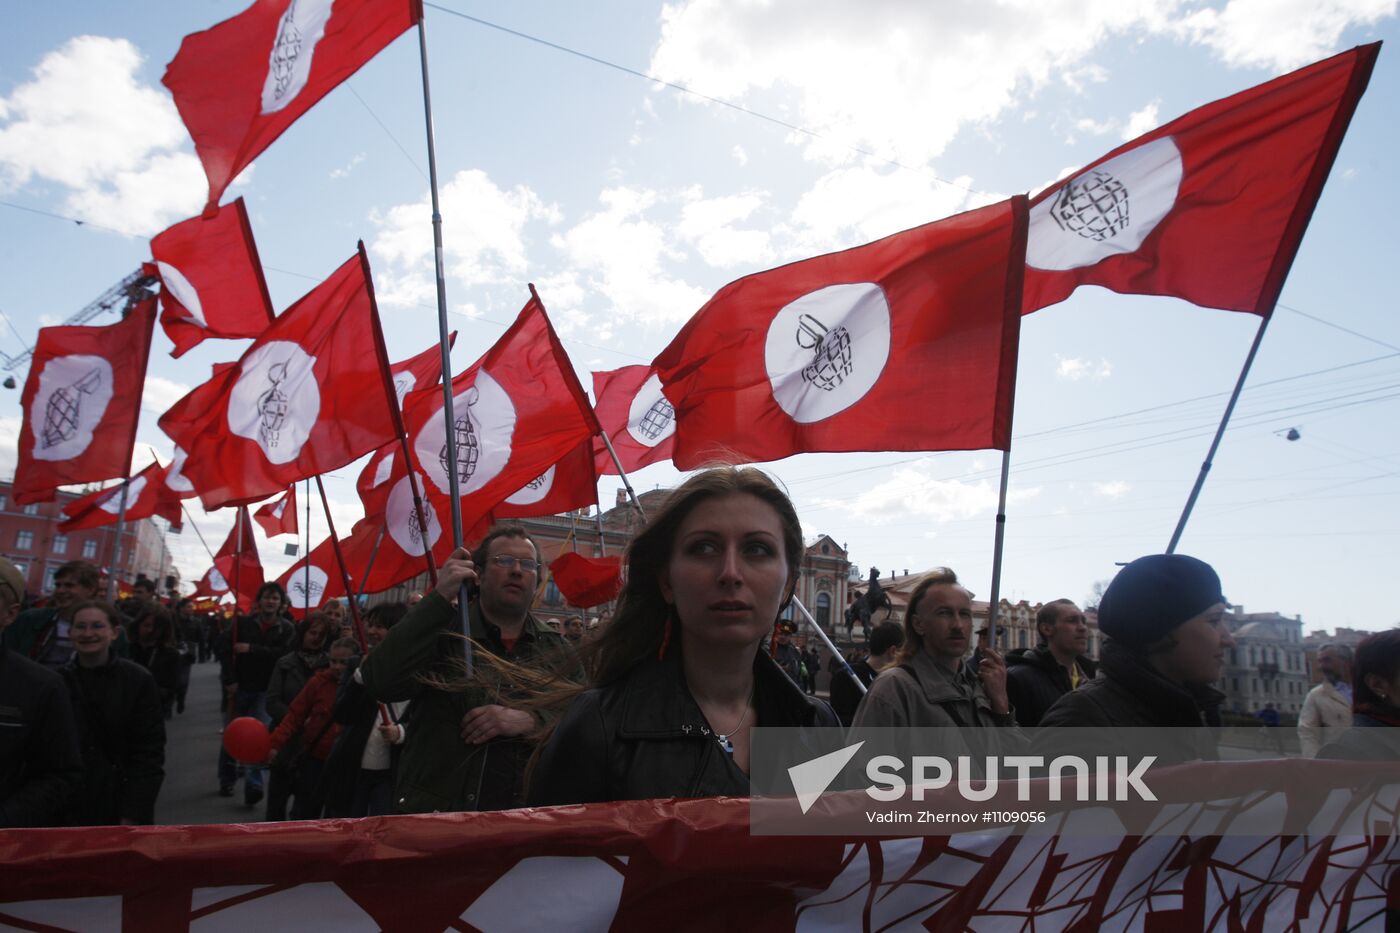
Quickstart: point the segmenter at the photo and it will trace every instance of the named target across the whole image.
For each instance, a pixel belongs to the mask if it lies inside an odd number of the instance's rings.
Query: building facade
[[[88,560],[105,573],[117,557],[117,524],[63,533],[57,527],[63,519],[62,509],[88,492],[58,492],[54,501],[20,506],[14,503],[9,482],[0,483],[0,554],[15,564],[25,577],[27,591],[31,597],[40,597],[52,591],[54,572],[65,562],[77,559]],[[168,576],[178,576],[164,539],[165,523],[159,519],[148,518],[126,523],[121,539],[119,580],[128,584],[142,574],[162,585]]]
[[[1302,635],[1303,623],[1300,616],[1288,617],[1275,612],[1245,613],[1240,606],[1225,618],[1236,644],[1227,653],[1221,679],[1216,686],[1227,695],[1222,710],[1246,714],[1257,713],[1271,703],[1279,713],[1297,716],[1312,684],[1310,665]]]

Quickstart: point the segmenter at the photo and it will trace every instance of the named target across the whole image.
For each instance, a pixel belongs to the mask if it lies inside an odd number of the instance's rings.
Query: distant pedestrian
[[[290,816],[293,820],[319,819],[322,810],[321,781],[324,765],[332,750],[340,728],[334,720],[333,713],[340,680],[352,658],[358,656],[358,645],[354,638],[340,638],[331,647],[327,667],[313,675],[290,705],[287,714],[270,736],[274,761],[295,735],[300,738],[300,745],[287,763],[293,775],[293,797]]]
[[[1007,656],[1008,691],[1018,723],[1024,727],[1036,727],[1050,707],[1064,694],[1093,679],[1097,670],[1097,664],[1088,657],[1088,629],[1084,613],[1070,599],[1057,599],[1043,605],[1036,615],[1037,648],[1012,650]]]
[[[327,666],[328,622],[324,613],[313,611],[295,627],[293,647],[275,663],[266,695],[266,707],[271,729],[276,729],[287,714],[292,702],[314,674]],[[287,806],[293,792],[294,769],[291,763],[300,751],[300,736],[298,732],[283,749],[283,753],[268,769],[266,812],[266,821],[281,821],[287,819]]]
[[[868,658],[847,659],[852,672],[861,685],[868,689],[879,673],[895,663],[905,638],[903,627],[897,622],[887,621],[875,626],[870,637]],[[844,726],[850,726],[864,693],[853,682],[851,675],[838,666],[832,671],[830,693],[831,705]]]
[[[283,618],[282,612],[287,604],[286,594],[278,583],[268,582],[258,589],[255,613],[235,620],[227,637],[227,664],[222,676],[232,718],[250,716],[267,723],[266,694],[276,661],[291,648],[294,627]],[[244,803],[254,807],[264,796],[262,769],[254,765],[244,765]],[[221,796],[232,796],[241,769],[222,748],[219,760],[219,783]]]
[[[1298,732],[1303,756],[1316,757],[1323,746],[1340,737],[1351,725],[1353,696],[1352,674],[1353,670],[1353,652],[1350,646],[1335,644],[1325,644],[1318,649],[1316,657],[1317,667],[1323,678],[1321,683],[1311,689],[1305,699],[1298,719]]]
[[[1400,629],[1391,629],[1367,636],[1356,646],[1353,679],[1354,702],[1352,727],[1320,750],[1318,757],[1356,760],[1400,762]]]

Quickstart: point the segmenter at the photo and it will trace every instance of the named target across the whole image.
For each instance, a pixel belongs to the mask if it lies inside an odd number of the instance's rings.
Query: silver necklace
[[[727,733],[720,733],[716,731],[715,736],[718,743],[724,752],[733,755],[734,747],[730,737],[740,732],[743,728],[754,700],[755,691],[751,689],[751,694],[746,703],[743,714],[737,725]]]

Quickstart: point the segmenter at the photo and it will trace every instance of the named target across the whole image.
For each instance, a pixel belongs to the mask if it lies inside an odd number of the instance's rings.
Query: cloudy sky
[[[774,265],[863,242],[1050,182],[1128,139],[1188,110],[1356,44],[1397,38],[1397,0],[949,0],[937,3],[810,0],[494,4],[447,0],[427,5],[427,25],[457,369],[466,367],[502,333],[536,283],[580,375],[648,361],[724,282]],[[1400,622],[1391,576],[1400,550],[1400,329],[1393,312],[1400,89],[1394,48],[1386,47],[1342,149],[1182,548],[1219,568],[1229,597],[1249,610],[1302,614],[1306,627],[1382,628]],[[183,37],[241,11],[241,1],[40,4],[0,36],[0,308],[0,349],[10,356],[146,260],[149,236],[200,210],[206,190],[201,167],[160,77]],[[1164,549],[1258,323],[1254,317],[1088,289],[1027,319],[1022,334],[1003,593],[1014,599],[1082,598],[1121,561]],[[282,310],[367,242],[392,359],[405,358],[437,340],[418,43],[408,34],[327,98],[263,154],[229,193],[245,197],[276,307]],[[807,529],[848,544],[856,564],[904,571],[949,564],[984,596],[990,576],[999,453],[803,455],[770,466],[793,494]],[[155,418],[243,344],[211,340],[176,362],[158,331],[146,391],[136,467],[172,451]],[[0,474],[12,472],[20,414],[17,391],[0,394]],[[329,479],[337,523],[346,531],[360,513],[352,485],[358,464]],[[186,580],[200,577],[209,561],[193,534],[170,538]],[[675,483],[676,471],[658,464],[633,477],[639,490]],[[204,537],[216,548],[232,518],[195,512]],[[263,550],[270,577],[290,564],[276,538]],[[604,478],[599,495],[609,505],[620,483]]]

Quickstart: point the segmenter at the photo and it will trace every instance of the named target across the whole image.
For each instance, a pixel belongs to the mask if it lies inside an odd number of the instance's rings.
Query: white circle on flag
[[[268,70],[261,97],[263,115],[271,114],[281,110],[293,101],[305,87],[309,78],[314,50],[322,37],[331,14],[334,0],[293,0],[280,19],[269,55]]]
[[[167,472],[165,482],[166,486],[177,492],[186,493],[194,491],[193,483],[183,475],[183,470],[187,457],[187,453],[176,445],[172,462]]]
[[[203,328],[207,328],[207,322],[197,290],[182,272],[175,266],[158,260],[156,264],[158,268],[163,286],[170,294],[189,314],[187,320]]]
[[[409,392],[413,390],[416,384],[416,379],[412,372],[406,370],[393,375],[393,383],[398,404],[402,408],[405,396]]]
[[[659,376],[653,372],[639,389],[633,399],[629,408],[627,427],[629,435],[637,442],[648,447],[655,447],[674,434],[676,429],[674,408],[663,392]]]
[[[69,355],[48,360],[40,374],[38,389],[30,406],[29,421],[33,435],[32,457],[39,460],[64,461],[80,456],[93,441],[93,433],[103,418],[113,396],[113,369],[105,358],[92,355]]]
[[[531,505],[544,499],[551,491],[556,472],[556,467],[552,466],[544,473],[503,501],[509,504],[516,505]]]
[[[231,432],[256,443],[272,464],[285,464],[297,459],[320,413],[320,394],[314,367],[316,360],[297,343],[289,341],[273,341],[253,349],[242,362],[241,372],[231,392],[228,407],[227,421]]]
[[[1137,250],[1156,226],[1169,214],[1176,202],[1183,174],[1181,154],[1172,137],[1166,136],[1138,146],[1070,179],[1055,195],[1046,198],[1030,209],[1026,261],[1029,267],[1046,270],[1068,270],[1092,265],[1110,256],[1128,254]]]
[[[218,568],[211,568],[208,575],[208,579],[210,588],[214,593],[222,593],[229,591],[229,586],[226,580]]]
[[[457,457],[458,491],[461,497],[481,488],[499,474],[510,459],[516,416],[515,407],[507,391],[483,368],[478,371],[474,384],[453,397],[454,428],[453,437]],[[449,496],[447,432],[440,409],[419,431],[414,440],[414,450],[419,467],[426,473],[437,490]]]
[[[391,475],[396,451],[390,451],[382,456],[377,465],[374,473],[372,477],[371,488],[376,488],[384,483]]]
[[[425,495],[423,503],[427,543],[425,547],[424,536],[420,530],[413,501],[412,488],[409,478],[405,476],[398,481],[390,492],[385,509],[385,518],[389,535],[405,553],[411,556],[421,556],[438,541],[442,533],[442,528],[435,511]],[[418,481],[423,482],[421,474]]]
[[[311,564],[308,572],[306,563],[302,562],[291,572],[287,589],[289,603],[293,608],[301,610],[313,609],[320,606],[329,581],[328,574],[319,566]]]
[[[801,296],[781,309],[770,324],[765,345],[765,364],[775,400],[787,414],[799,423],[814,423],[833,416],[859,401],[877,381],[888,360],[891,340],[891,313],[884,291],[877,283],[864,282],[829,286]]]
[[[122,487],[118,484],[99,505],[102,510],[114,515],[119,514],[122,506]],[[147,476],[138,476],[131,480],[126,496],[126,505],[129,509],[139,498],[147,482]]]

